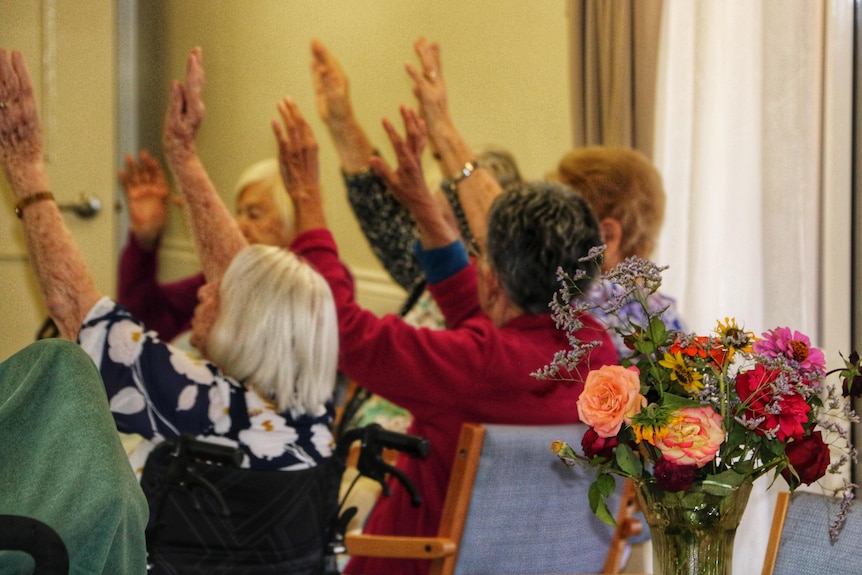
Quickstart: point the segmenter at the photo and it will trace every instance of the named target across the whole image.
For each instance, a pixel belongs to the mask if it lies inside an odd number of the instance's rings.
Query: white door
[[[116,15],[115,3],[110,0],[0,0],[0,48],[22,51],[33,79],[43,127],[47,168],[53,193],[60,204],[76,203],[82,194],[95,195],[101,200],[102,208],[95,217],[86,220],[68,212],[65,219],[80,247],[98,287],[104,294],[114,294],[116,272],[115,205],[116,175]],[[47,314],[28,262],[20,223],[14,215],[12,197],[4,179],[0,177],[0,338],[0,361],[33,341]]]

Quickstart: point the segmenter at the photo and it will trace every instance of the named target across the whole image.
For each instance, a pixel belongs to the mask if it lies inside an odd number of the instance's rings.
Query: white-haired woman
[[[309,266],[282,248],[248,244],[231,214],[224,206],[202,206],[192,201],[187,203],[198,250],[208,282],[199,291],[200,302],[192,320],[193,341],[207,360],[198,360],[166,343],[125,309],[99,292],[51,194],[43,161],[41,129],[29,76],[21,53],[0,51],[0,164],[14,194],[31,261],[42,294],[62,337],[79,342],[100,368],[113,417],[120,431],[139,434],[155,442],[184,433],[238,447],[244,452],[243,468],[289,470],[315,467],[331,456],[332,390],[336,379],[337,327],[332,294],[325,281]],[[199,124],[203,105],[196,116],[181,109],[184,87],[177,83],[172,88],[171,108],[166,121],[165,144],[181,186],[201,165],[192,147],[185,140],[190,114]],[[190,90],[198,89],[203,80],[190,73]]]
[[[158,162],[143,149],[137,161],[130,155],[126,155],[126,167],[118,175],[126,194],[130,217],[129,238],[121,254],[118,278],[118,302],[130,311],[150,329],[158,332],[164,340],[170,341],[190,329],[190,323],[197,301],[197,291],[206,281],[203,272],[170,282],[158,282],[158,252],[167,218],[169,187]],[[287,247],[295,235],[293,207],[285,190],[279,172],[279,166],[275,157],[256,162],[243,171],[234,187],[236,202],[236,217],[240,230],[249,243]]]

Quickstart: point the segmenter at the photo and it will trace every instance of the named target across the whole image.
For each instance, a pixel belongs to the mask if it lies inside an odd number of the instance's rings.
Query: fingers
[[[32,93],[32,86],[26,64],[22,54],[18,51],[12,51],[12,65],[14,72],[13,77],[19,91],[22,96],[27,96]]]
[[[168,102],[166,127],[171,127],[180,121],[185,107],[185,98],[183,88],[180,82],[174,81],[170,84]]]
[[[125,169],[119,170],[118,177],[128,198],[133,199],[141,197],[156,197],[164,199],[170,194],[166,180],[159,164],[146,150],[141,150],[137,162],[132,154],[126,154],[124,158]]]
[[[316,141],[309,125],[300,111],[295,101],[290,97],[286,97],[278,103],[278,109],[283,121],[287,138],[290,143],[299,144],[305,148],[312,146],[316,147]]]
[[[432,83],[440,79],[441,71],[439,52],[439,45],[436,43],[432,43],[423,37],[420,37],[414,44],[415,51],[420,61],[422,68],[423,77]]]
[[[328,64],[329,54],[326,48],[320,40],[316,39],[312,39],[311,46],[313,58],[314,62],[318,62],[323,65]]]
[[[202,95],[204,83],[204,72],[202,62],[202,51],[200,47],[195,47],[191,52],[187,64],[185,92],[187,106],[186,113],[195,118],[202,118],[204,111],[204,107]]]
[[[388,120],[384,118],[382,122],[384,130],[385,130],[390,141],[398,156],[400,150],[404,148],[404,141],[395,129],[393,125]]]
[[[163,176],[159,163],[145,150],[141,150],[139,154],[139,161],[141,166],[150,174],[151,174],[153,179],[161,179]]]
[[[383,126],[389,138],[395,152],[398,163],[398,167],[394,177],[400,181],[404,180],[404,176],[409,172],[415,171],[421,164],[420,156],[421,148],[417,154],[417,151],[411,144],[409,132],[406,140],[400,136],[394,127],[388,120],[383,119]],[[402,106],[402,114],[411,112]]]
[[[424,150],[427,140],[427,131],[425,123],[422,119],[418,117],[416,111],[405,106],[401,106],[401,114],[404,122],[407,139],[407,145],[415,156],[420,156]]]
[[[293,98],[287,97],[278,102],[277,107],[282,120],[282,126],[273,121],[273,130],[279,145],[279,157],[286,186],[289,192],[293,195],[292,187],[301,188],[308,186],[316,186],[318,182],[318,148],[316,140],[310,127],[300,112]]]
[[[8,54],[5,49],[0,49],[0,97],[6,97],[7,93],[7,86],[10,80],[12,73],[12,69]]]
[[[369,165],[384,181],[397,199],[408,207],[423,204],[427,199],[428,192],[421,166],[421,153],[424,146],[424,137],[422,133],[422,126],[414,111],[402,106],[401,111],[405,124],[406,138],[402,137],[388,120],[384,119],[382,123],[395,152],[397,160],[397,168],[393,171],[379,158],[374,158],[369,161]]]
[[[14,53],[10,55],[4,50],[0,49],[0,101],[5,101],[10,100],[18,93],[18,83],[12,61],[14,58]]]
[[[126,168],[119,170],[118,177],[120,182],[127,194],[128,194],[128,187],[132,184],[136,166],[135,167],[134,157],[130,154],[126,154],[124,158]]]
[[[18,51],[8,51],[0,49],[0,161],[7,170],[20,168],[26,163],[41,160],[42,152],[41,130],[35,101],[28,71],[22,54]]]

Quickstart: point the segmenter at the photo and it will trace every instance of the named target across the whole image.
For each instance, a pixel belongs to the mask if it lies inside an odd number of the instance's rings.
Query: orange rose
[[[672,422],[667,425],[667,433],[656,445],[666,459],[678,465],[695,465],[700,468],[712,461],[725,438],[721,417],[710,406],[692,408],[683,408],[678,411]]]
[[[590,371],[585,382],[584,389],[577,402],[578,412],[580,420],[593,428],[599,437],[613,437],[618,433],[623,421],[627,421],[640,411],[641,406],[646,405],[646,400],[639,392],[640,388],[639,371],[635,366],[627,368],[617,365],[607,365],[597,370]]]

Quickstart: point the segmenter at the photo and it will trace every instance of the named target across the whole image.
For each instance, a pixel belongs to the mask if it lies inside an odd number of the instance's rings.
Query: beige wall
[[[202,45],[207,76],[205,96],[207,116],[200,135],[200,152],[218,189],[228,199],[235,178],[246,165],[274,153],[275,147],[269,122],[276,117],[275,101],[290,93],[310,120],[321,145],[322,176],[330,224],[345,258],[357,277],[361,301],[374,308],[395,308],[404,294],[394,289],[370,252],[346,202],[335,153],[316,114],[310,72],[310,41],[317,36],[334,52],[349,75],[356,113],[385,157],[393,157],[379,122],[384,116],[397,121],[399,104],[415,104],[404,63],[415,60],[411,42],[422,35],[441,43],[443,71],[449,87],[451,112],[467,141],[476,145],[495,143],[509,148],[515,154],[526,177],[541,177],[571,145],[567,46],[566,3],[560,0],[484,0],[478,1],[334,0],[296,1],[274,0],[187,0],[165,2],[151,19],[164,38],[143,58],[156,57],[164,63],[158,98],[162,98],[169,79],[182,77],[189,48]],[[168,242],[182,260],[188,236],[180,218],[174,219],[174,239]],[[157,103],[157,122],[161,122],[162,101]],[[167,274],[183,271],[168,266]]]

